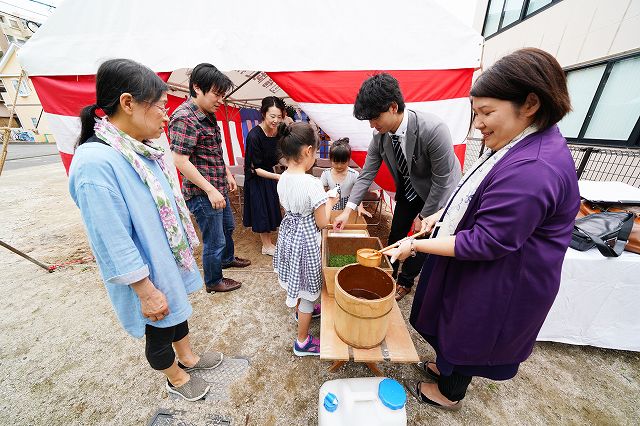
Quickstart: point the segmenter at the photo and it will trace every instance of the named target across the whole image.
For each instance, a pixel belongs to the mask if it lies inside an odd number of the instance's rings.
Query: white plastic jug
[[[406,393],[402,385],[393,379],[378,377],[369,377],[365,378],[354,378],[333,380],[325,382],[321,387],[319,392],[318,421],[318,426],[406,426],[407,422],[405,405],[406,401]]]

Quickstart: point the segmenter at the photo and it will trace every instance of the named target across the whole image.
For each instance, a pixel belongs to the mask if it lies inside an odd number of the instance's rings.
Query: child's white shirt
[[[277,190],[280,202],[285,211],[295,214],[299,214],[303,216],[307,216],[314,213],[315,209],[326,202],[327,195],[321,182],[318,178],[308,174],[292,174],[286,171],[282,173],[277,185]]]

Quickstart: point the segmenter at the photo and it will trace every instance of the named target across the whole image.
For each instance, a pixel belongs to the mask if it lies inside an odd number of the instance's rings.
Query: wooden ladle
[[[399,246],[403,242],[411,238],[415,238],[423,235],[428,232],[425,230],[404,238],[390,245],[379,250],[371,249],[364,249],[358,250],[357,254],[357,258],[358,262],[364,266],[378,266],[381,261],[381,257],[383,253],[391,249]],[[377,262],[377,265],[372,264]]]

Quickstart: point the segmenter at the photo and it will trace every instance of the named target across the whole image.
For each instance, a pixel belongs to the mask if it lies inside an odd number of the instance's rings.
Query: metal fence
[[[640,187],[640,150],[634,149],[620,149],[578,145],[568,145],[574,161],[578,178],[582,180],[605,181],[614,181],[623,182],[636,187]],[[469,139],[467,142],[464,167],[465,173],[468,169],[479,156],[481,148],[481,140]]]
[[[583,180],[604,181],[614,181],[623,182],[636,187],[640,187],[640,151],[633,149],[619,149],[572,145],[568,145],[576,165],[576,169],[579,179]]]

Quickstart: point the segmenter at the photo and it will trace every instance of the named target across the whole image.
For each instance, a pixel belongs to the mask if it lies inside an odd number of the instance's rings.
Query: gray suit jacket
[[[434,213],[442,208],[460,180],[461,176],[460,164],[454,153],[449,130],[445,123],[436,116],[432,114],[405,109],[405,114],[408,114],[408,123],[406,137],[406,154],[410,180],[415,190],[425,203],[421,213],[423,217]],[[399,173],[391,139],[388,133],[374,135],[373,139],[369,146],[363,169],[350,194],[349,201],[356,205],[360,203],[377,174],[383,160],[392,174],[397,188],[402,184]]]

